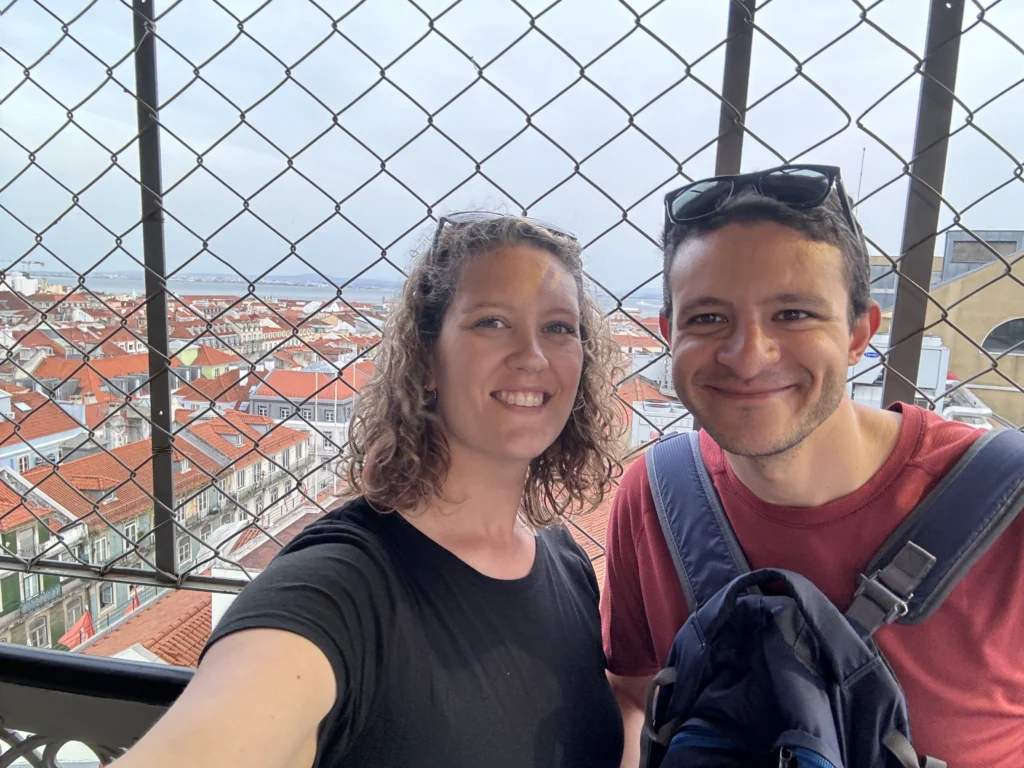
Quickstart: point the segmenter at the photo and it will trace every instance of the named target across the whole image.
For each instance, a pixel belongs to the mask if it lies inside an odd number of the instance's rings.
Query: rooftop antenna
[[[857,197],[854,207],[854,211],[859,206],[861,198],[861,192],[865,162],[866,146],[862,148],[862,155],[858,180]]]

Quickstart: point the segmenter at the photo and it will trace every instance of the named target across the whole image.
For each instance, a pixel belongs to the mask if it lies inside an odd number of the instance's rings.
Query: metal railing
[[[356,389],[388,306],[371,295],[396,291],[407,255],[445,210],[487,206],[557,220],[580,234],[593,288],[620,335],[654,344],[619,384],[621,393],[637,381],[672,403],[667,347],[649,321],[658,311],[660,201],[664,190],[701,176],[804,159],[842,163],[873,253],[875,288],[886,301],[886,335],[851,383],[881,403],[915,401],[996,429],[1024,424],[1022,281],[1024,170],[1015,109],[1021,95],[1022,13],[1013,3],[928,0],[926,16],[893,0],[804,4],[780,0],[634,4],[624,1],[595,12],[557,0],[545,6],[496,0],[484,11],[470,3],[362,2],[337,15],[315,1],[255,3],[245,12],[214,0],[187,10],[181,3],[85,3],[73,16],[43,0],[14,0],[3,13],[11,31],[0,54],[0,243],[0,381],[38,391],[37,400],[15,389],[0,424],[11,432],[0,447],[22,451],[3,481],[11,498],[0,512],[0,531],[36,526],[48,536],[32,556],[21,555],[11,536],[0,539],[0,568],[143,585],[238,592],[252,575],[230,552],[249,529],[279,541],[243,499],[279,479],[295,482],[296,511],[323,512],[320,490],[336,458],[278,464],[279,443],[309,435],[316,446],[323,423],[302,416],[342,381]],[[179,543],[200,493],[234,495],[248,523],[213,552],[177,569]],[[123,533],[123,498],[132,518],[146,518],[155,547],[137,552],[141,566],[128,568],[122,555],[101,566],[80,558],[72,542],[108,534],[125,556],[134,546]],[[623,444],[623,458],[636,456],[653,436],[690,423],[624,393],[623,414],[636,438]],[[256,388],[294,410],[288,421],[254,432],[233,396]],[[47,413],[83,444],[51,466],[28,427]],[[196,448],[181,435],[213,422],[243,433],[244,455]],[[301,352],[315,360],[319,379],[299,396],[281,389],[274,374]],[[234,463],[252,454],[271,464],[262,486],[226,487]],[[66,291],[45,295],[38,282],[41,261],[68,274]],[[922,372],[933,336],[946,351],[946,371],[930,383]],[[579,536],[599,559],[604,535],[584,523]],[[175,413],[184,396],[208,398],[210,408]],[[136,455],[120,444],[141,430],[148,450]],[[200,296],[212,280],[234,296]],[[145,360],[117,352],[118,344],[145,349]],[[183,456],[192,460],[191,475],[174,469]]]

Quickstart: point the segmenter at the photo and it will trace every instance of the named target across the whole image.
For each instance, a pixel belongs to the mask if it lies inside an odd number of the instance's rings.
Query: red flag
[[[73,649],[93,636],[94,632],[90,611],[86,610],[80,618],[58,641],[58,643],[70,649]]]
[[[127,615],[140,607],[140,602],[137,585],[131,588],[131,597],[126,609],[122,615]]]

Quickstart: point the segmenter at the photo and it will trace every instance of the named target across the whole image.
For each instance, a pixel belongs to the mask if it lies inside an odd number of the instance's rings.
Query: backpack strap
[[[734,579],[750,571],[734,532],[726,516],[701,456],[698,431],[678,433],[662,439],[646,452],[646,460],[649,483],[661,526],[691,613],[704,604]]]
[[[859,579],[855,597],[846,615],[871,635],[883,625],[896,621],[906,624],[916,624],[930,617],[939,607],[960,580],[1013,521],[1024,507],[1024,434],[1011,429],[987,432],[977,440],[938,484],[914,509],[883,545]]]

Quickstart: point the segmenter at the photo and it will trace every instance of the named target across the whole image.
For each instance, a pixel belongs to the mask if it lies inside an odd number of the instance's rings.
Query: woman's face
[[[437,410],[454,459],[465,452],[504,461],[526,464],[541,454],[560,436],[575,403],[584,357],[579,333],[580,313],[576,284],[569,272],[550,252],[518,244],[473,259],[464,266],[457,292],[443,320],[428,386],[437,390]]]

